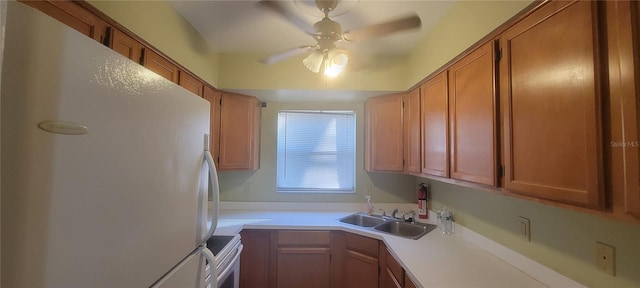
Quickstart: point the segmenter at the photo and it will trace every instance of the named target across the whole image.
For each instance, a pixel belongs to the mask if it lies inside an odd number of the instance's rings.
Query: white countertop
[[[357,210],[343,211],[306,211],[260,210],[256,209],[244,210],[233,207],[225,209],[224,204],[219,214],[218,228],[215,234],[222,235],[228,235],[237,233],[243,229],[289,229],[312,230],[339,230],[358,234],[382,240],[418,287],[548,287],[544,283],[517,269],[508,263],[462,237],[458,235],[444,235],[436,229],[417,240],[413,240],[378,232],[370,228],[365,228],[337,221],[342,217],[358,212]]]

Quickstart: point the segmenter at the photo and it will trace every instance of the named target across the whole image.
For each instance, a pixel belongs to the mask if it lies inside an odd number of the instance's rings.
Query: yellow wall
[[[270,65],[261,64],[258,59],[265,55],[249,54],[221,54],[219,70],[224,71],[220,76],[220,89],[239,89],[272,90],[284,89],[291,90],[341,90],[364,91],[402,91],[407,88],[405,84],[407,71],[404,67],[405,58],[383,58],[379,60],[385,63],[394,63],[383,69],[365,69],[349,70],[335,78],[327,78],[320,74],[313,73],[307,70],[302,63],[303,55]]]
[[[405,83],[408,88],[415,84],[442,66],[465,50],[532,3],[531,0],[521,1],[464,1],[456,2],[423,40],[418,45],[409,56],[407,66],[408,76]]]
[[[271,102],[262,111],[261,165],[259,170],[248,172],[220,172],[220,197],[222,201],[289,202],[315,202],[356,203],[365,201],[364,195],[372,195],[372,201],[379,203],[391,203],[414,202],[416,195],[416,189],[413,176],[385,173],[369,173],[364,171],[364,151],[360,148],[364,146],[364,103],[287,103]],[[347,110],[354,111],[356,115],[356,186],[356,193],[344,194],[318,194],[308,195],[296,193],[276,193],[276,156],[277,134],[277,113],[281,110],[320,110]]]
[[[113,19],[186,68],[207,82],[217,87],[219,74],[218,55],[202,37],[181,15],[177,13],[167,1],[117,1],[87,0],[90,4]]]
[[[444,206],[454,211],[454,217],[456,222],[552,269],[589,287],[640,287],[640,225],[614,220],[503,195],[487,192],[426,179],[418,178],[418,182],[426,182],[430,184],[432,198],[431,209],[435,210]],[[610,276],[598,270],[595,265],[596,261],[595,248],[596,240],[615,247],[616,267],[616,277]],[[527,242],[519,238],[519,229],[518,215],[530,219],[531,242]]]

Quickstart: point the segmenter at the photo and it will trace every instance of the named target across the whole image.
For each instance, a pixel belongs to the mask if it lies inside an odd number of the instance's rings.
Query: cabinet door
[[[609,60],[609,71],[611,123],[610,131],[611,137],[608,149],[612,154],[611,159],[613,167],[609,169],[612,177],[612,184],[613,200],[614,204],[623,204],[624,212],[640,218],[640,81],[640,18],[640,3],[636,1],[611,1],[606,3],[608,16]],[[622,190],[624,193],[615,193]]]
[[[405,281],[404,279],[405,283],[404,288],[415,288],[417,287],[411,280],[406,273],[405,271]]]
[[[165,58],[149,49],[147,47],[143,51],[143,65],[150,70],[171,81],[178,84],[179,77],[178,75],[179,71],[178,67]]]
[[[450,161],[451,178],[496,186],[496,121],[494,83],[494,56],[493,43],[489,42],[453,64],[449,70],[449,98],[451,156]]]
[[[420,174],[421,162],[421,156],[420,158],[421,149],[420,108],[421,108],[420,101],[420,89],[416,89],[402,96],[404,104],[403,106],[404,138],[404,173],[415,174]]]
[[[110,45],[113,50],[122,55],[136,62],[137,63],[141,63],[142,44],[136,40],[125,33],[117,29],[113,28],[111,31],[111,38]]]
[[[393,257],[388,251],[386,247],[381,243],[380,246],[380,288],[400,288],[404,286],[404,271],[402,267],[397,263]]]
[[[180,70],[179,73],[179,79],[178,84],[187,90],[199,96],[203,96],[204,84],[204,83],[185,71]]]
[[[330,287],[330,249],[327,247],[285,247],[277,249],[277,282],[276,287],[281,288],[297,288],[301,287],[320,288]]]
[[[402,105],[402,94],[395,94],[370,98],[366,103],[366,127],[365,154],[365,167],[367,171],[398,172],[403,172],[404,168],[403,159],[404,155]]]
[[[252,230],[243,230],[241,233],[241,240],[244,247],[240,257],[240,287],[247,288],[262,288],[269,287],[269,280],[270,253],[271,249],[270,240],[270,231]]]
[[[378,259],[368,255],[351,250],[347,250],[345,257],[345,287],[354,287],[352,288],[361,287],[374,288],[378,287]]]
[[[343,276],[344,278],[344,284],[339,287],[353,288],[360,287],[374,288],[378,287],[378,275],[379,267],[378,258],[379,240],[351,233],[345,233],[345,237],[344,270]]]
[[[214,160],[216,167],[218,168],[219,147],[220,143],[219,141],[220,137],[220,110],[221,92],[216,91],[212,88],[208,86],[204,86],[203,97],[206,100],[210,102],[210,151]]]
[[[89,37],[101,43],[105,43],[105,38],[107,26],[107,23],[82,7],[74,1],[61,1],[49,0],[45,1],[23,0],[19,0],[22,2],[41,11]]]
[[[220,114],[220,135],[219,170],[255,170],[259,168],[260,130],[260,110],[259,103],[255,97],[226,93],[222,93],[221,109]]]
[[[448,129],[448,117],[447,70],[428,80],[420,88],[421,97],[422,143],[422,160],[421,173],[426,174],[445,177],[449,177],[449,152]]]
[[[572,2],[559,1],[550,3],[506,31],[499,39],[504,55],[500,65],[501,86],[504,105],[504,152],[506,172],[505,184],[506,188],[517,193],[593,207],[600,207],[603,203],[603,188],[600,109],[601,105],[598,44],[597,2],[588,1]]]
[[[280,288],[315,287],[319,288],[330,287],[331,243],[331,231],[304,231],[282,230],[277,232],[276,273],[276,287]]]

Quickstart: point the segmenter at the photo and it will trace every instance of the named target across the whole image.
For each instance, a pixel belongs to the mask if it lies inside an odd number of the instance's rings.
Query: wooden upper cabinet
[[[105,43],[106,31],[108,26],[106,22],[73,1],[37,0],[21,0],[19,1],[39,10],[89,37],[101,43]]]
[[[420,89],[416,89],[404,95],[403,94],[404,107],[403,105],[404,139],[404,172],[415,175],[420,174],[421,162],[421,130],[420,111],[421,107],[420,102]]]
[[[368,171],[393,172],[403,172],[404,168],[403,159],[404,155],[403,126],[403,94],[388,95],[369,98],[366,103],[365,110],[366,117],[365,162],[365,169]]]
[[[226,93],[222,93],[221,98],[220,125],[219,170],[255,170],[259,168],[260,148],[260,128],[261,106],[259,101],[254,97],[236,94]]]
[[[203,91],[203,98],[208,101],[209,101],[210,105],[210,151],[214,160],[216,167],[220,166],[219,165],[218,160],[219,155],[220,135],[220,111],[221,105],[220,105],[222,93],[208,86],[204,86]]]
[[[151,50],[151,49],[146,48],[142,50],[143,57],[142,55],[143,60],[142,63],[146,68],[175,83],[179,83],[179,68],[174,64],[167,59]]]
[[[611,102],[609,106],[611,122],[609,129],[609,143],[605,143],[605,150],[611,153],[609,166],[605,166],[611,180],[608,189],[612,191],[614,211],[621,206],[624,212],[640,218],[640,83],[640,3],[636,1],[606,1],[607,14],[609,66],[609,83],[610,87],[609,96]]]
[[[179,74],[179,82],[178,80],[179,85],[186,89],[187,90],[199,96],[203,96],[204,84],[204,83],[196,78],[190,74],[180,69]]]
[[[422,150],[421,173],[431,175],[445,177],[449,177],[449,163],[448,112],[447,71],[444,71],[427,81],[420,87],[421,99],[422,143]]]
[[[450,161],[450,178],[490,185],[496,185],[497,181],[496,164],[496,117],[494,83],[494,54],[493,43],[489,42],[475,50],[452,65],[449,69],[449,104],[451,156]]]
[[[142,44],[127,34],[117,29],[113,28],[111,31],[111,40],[109,44],[112,49],[118,53],[134,61],[137,63],[141,63],[141,58],[143,46]]]
[[[500,65],[500,77],[504,124],[504,160],[506,176],[504,181],[506,188],[514,192],[559,201],[594,207],[603,205],[603,183],[601,141],[601,106],[600,79],[597,19],[597,2],[586,1],[574,2],[559,1],[550,3],[506,31],[500,38],[503,55]]]

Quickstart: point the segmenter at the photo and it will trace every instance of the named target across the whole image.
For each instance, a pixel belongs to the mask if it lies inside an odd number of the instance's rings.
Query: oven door
[[[231,259],[226,265],[226,267],[221,267],[222,269],[218,275],[217,280],[217,288],[239,288],[240,257],[243,247],[242,243],[235,250],[234,255],[228,255]]]
[[[209,265],[212,263],[207,263],[205,274],[207,275],[205,281],[207,288],[219,288],[223,287],[228,288],[239,288],[239,282],[240,257],[243,247],[239,234],[232,236],[212,236],[207,242],[207,246],[213,251],[215,260],[215,265]]]

